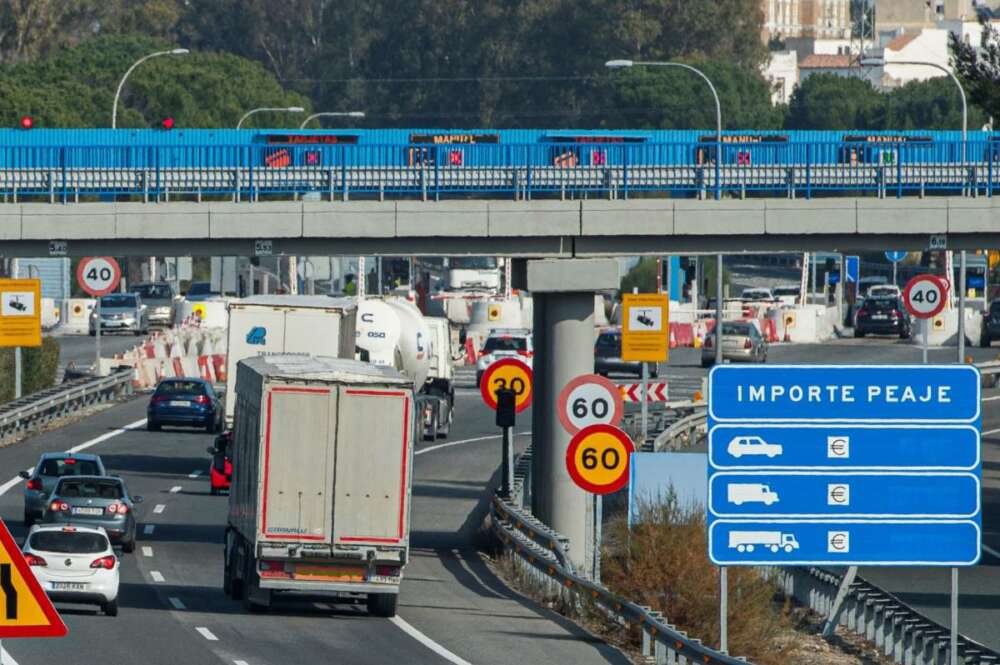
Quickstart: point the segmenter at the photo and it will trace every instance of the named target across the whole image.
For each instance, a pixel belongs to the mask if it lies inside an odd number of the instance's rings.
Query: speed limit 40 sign
[[[903,292],[904,305],[911,315],[920,319],[931,319],[945,308],[948,291],[948,287],[942,279],[934,275],[924,274],[912,278],[907,284]]]
[[[109,294],[118,286],[121,276],[121,268],[115,259],[111,257],[88,257],[81,260],[77,269],[77,279],[82,289],[89,294],[96,297]]]
[[[628,483],[630,456],[634,451],[634,445],[626,433],[615,427],[599,424],[589,426],[579,431],[571,440],[566,453],[566,463],[569,474],[577,485],[586,491],[597,494],[609,494],[620,490]]]
[[[485,403],[492,409],[497,410],[497,403],[496,392],[500,390],[509,389],[515,394],[515,409],[518,414],[530,405],[532,398],[532,370],[525,362],[512,358],[504,358],[490,365],[483,375],[480,382],[480,392]]]
[[[615,384],[606,378],[593,374],[577,376],[567,384],[560,393],[558,400],[557,411],[561,424],[572,435],[591,425],[600,424],[616,426],[620,423],[624,412],[624,406],[621,392]]]

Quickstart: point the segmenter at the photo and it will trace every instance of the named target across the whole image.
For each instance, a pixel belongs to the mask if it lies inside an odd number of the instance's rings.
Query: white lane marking
[[[173,607],[177,610],[185,610],[186,608],[185,604],[177,597],[169,597],[168,600]]]
[[[154,513],[157,514],[162,514],[164,511],[166,507],[164,504],[159,504],[154,507]]]
[[[389,619],[389,621],[420,643],[449,662],[455,665],[471,665],[470,663],[451,652],[422,633],[400,617],[396,616]]]
[[[3,665],[18,665],[17,661],[4,649],[0,646],[0,662]]]
[[[196,627],[196,631],[203,636],[206,640],[211,641],[218,641],[218,639],[208,628],[202,627]]]
[[[144,527],[144,535],[151,535],[153,534],[155,529],[155,525],[151,524],[146,524]]]
[[[140,549],[142,549],[142,553],[144,557],[153,557],[153,551],[152,547],[146,546],[144,546]]]
[[[1000,433],[1000,428],[989,430],[982,432],[982,436],[992,435],[993,434]]]
[[[170,489],[170,493],[178,493],[182,490],[182,486],[175,486]]]
[[[79,452],[105,441],[142,426],[146,424],[146,419],[144,418],[107,433],[94,438],[67,450],[67,452]],[[4,495],[11,489],[23,481],[19,476],[11,479],[0,486],[0,496]],[[27,470],[29,474],[33,472],[33,468]]]
[[[331,606],[325,603],[317,602],[318,603],[314,603],[314,607],[322,611],[328,611],[333,610]]]
[[[418,450],[413,454],[419,455],[438,450],[455,446],[482,441],[499,439],[502,435],[489,435],[484,436],[460,440],[427,447]],[[515,433],[515,436],[530,436],[530,432]]]
[[[202,470],[196,470],[187,476],[191,479],[196,479],[202,474]]]
[[[241,660],[235,660],[234,663],[234,665],[249,665],[247,661]]]
[[[150,576],[155,583],[161,583],[165,582],[164,576],[158,571],[151,571]]]
[[[993,548],[985,544],[982,544],[982,549],[995,558],[1000,559],[1000,552]]]
[[[981,401],[991,401],[1000,400],[1000,395],[995,395],[993,396],[985,397],[981,398]]]

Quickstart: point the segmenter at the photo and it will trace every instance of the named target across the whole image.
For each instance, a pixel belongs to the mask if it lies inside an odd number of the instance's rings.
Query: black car
[[[638,361],[626,361],[621,358],[621,344],[622,338],[620,329],[603,330],[599,335],[594,348],[594,372],[606,377],[609,373],[621,373],[634,374],[641,378],[643,363]],[[658,375],[658,367],[656,363],[646,363],[648,367],[648,376],[655,379]]]
[[[861,307],[857,312],[854,329],[854,336],[860,338],[868,334],[897,335],[902,339],[908,339],[911,335],[911,324],[910,317],[899,298],[890,297],[888,298],[865,298]]]
[[[1000,299],[991,301],[988,312],[984,315],[981,334],[980,345],[983,347],[989,347],[994,339],[1000,339]]]
[[[157,431],[164,425],[203,427],[209,432],[221,431],[222,413],[221,401],[209,382],[201,379],[189,378],[169,378],[161,381],[154,392],[147,409],[147,430]]]

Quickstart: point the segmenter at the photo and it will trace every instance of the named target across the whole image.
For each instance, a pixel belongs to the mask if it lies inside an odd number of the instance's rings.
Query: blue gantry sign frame
[[[722,366],[714,367],[709,376],[708,546],[710,559],[718,565],[804,565],[969,566],[978,562],[981,550],[981,411],[980,376],[977,368],[965,365],[825,366]]]

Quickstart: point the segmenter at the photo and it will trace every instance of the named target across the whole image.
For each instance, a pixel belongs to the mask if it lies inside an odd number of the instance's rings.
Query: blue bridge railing
[[[90,198],[155,200],[188,196],[222,196],[254,201],[262,196],[314,195],[331,198],[400,196],[426,198],[468,197],[605,196],[624,199],[633,194],[663,193],[710,196],[764,194],[803,197],[839,193],[890,196],[939,192],[992,195],[1000,179],[994,166],[1000,161],[1000,141],[976,140],[780,142],[762,140],[739,142],[729,137],[724,142],[700,141],[657,143],[413,144],[354,144],[130,145],[0,146],[0,194],[6,202],[41,198],[66,202]]]

